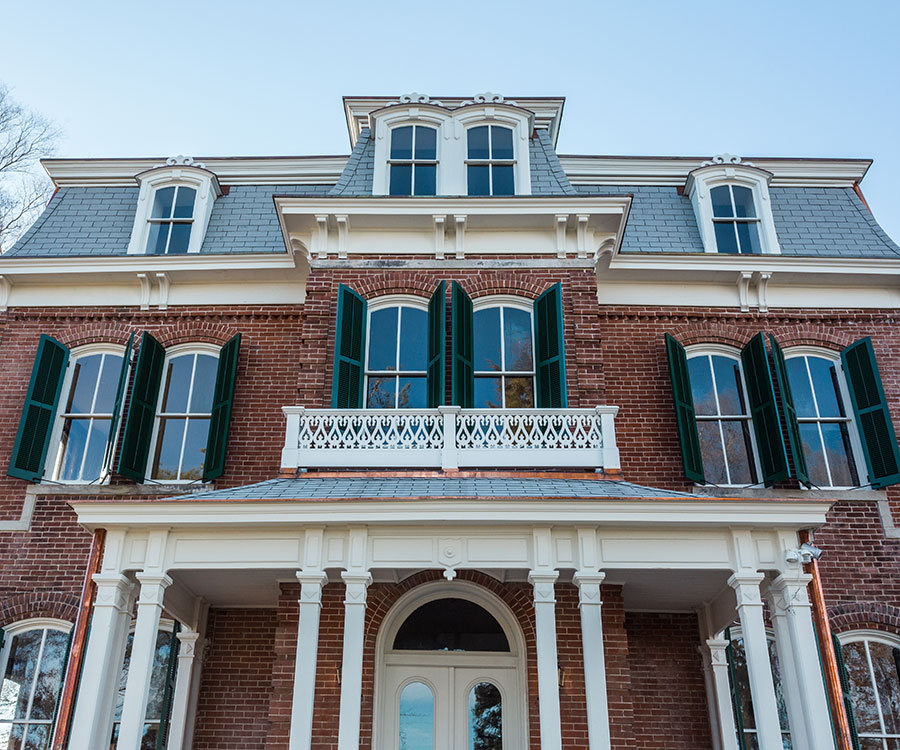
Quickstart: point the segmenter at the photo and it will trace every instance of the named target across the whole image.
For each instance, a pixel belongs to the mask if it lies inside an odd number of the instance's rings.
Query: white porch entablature
[[[512,256],[521,255],[557,258],[594,258],[602,245],[619,246],[631,202],[631,196],[580,197],[428,197],[319,198],[276,196],[275,201],[286,247],[301,245],[308,249],[311,258],[345,258],[349,255],[380,256],[410,255],[461,258],[471,255]]]

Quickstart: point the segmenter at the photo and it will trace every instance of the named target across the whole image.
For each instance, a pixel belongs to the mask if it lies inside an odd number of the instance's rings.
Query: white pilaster
[[[589,743],[590,750],[608,750],[611,746],[603,631],[601,615],[602,602],[600,586],[605,577],[602,572],[577,573],[573,579],[579,591],[579,604],[581,623]]]
[[[726,652],[729,642],[722,638],[710,638],[705,641],[705,647],[701,647],[704,668],[708,681],[708,698],[714,734],[713,738],[715,750],[738,750],[738,746],[731,699],[731,690],[728,673],[729,669]]]
[[[555,610],[555,592],[554,585],[559,573],[554,570],[532,570],[528,579],[533,586],[535,615],[538,689],[541,745],[542,750],[561,750],[561,725],[558,684],[558,667]]]
[[[167,750],[180,750],[188,746],[185,741],[185,733],[190,704],[194,665],[197,658],[197,646],[200,639],[200,633],[192,630],[182,630],[176,636],[179,642],[178,661],[167,745]]]
[[[323,571],[312,573],[296,573],[301,586],[301,593],[299,601],[299,618],[289,746],[289,750],[309,750],[311,742],[315,692],[318,641],[322,588],[327,582],[327,576]]]
[[[345,572],[341,574],[346,586],[341,686],[340,710],[338,740],[338,750],[358,750],[359,746],[362,679],[366,594],[367,588],[372,580],[370,573]]]
[[[796,741],[793,746],[801,750],[805,747],[816,750],[834,750],[834,741],[831,729],[829,709],[811,614],[811,605],[806,587],[812,576],[799,571],[781,574],[770,584],[773,623],[778,623],[776,646],[782,638],[785,646],[777,648],[783,678],[791,671],[795,686],[784,685],[785,698],[788,704],[792,735],[799,729],[806,736],[801,738],[805,746]]]
[[[97,590],[90,627],[90,631],[76,703],[69,743],[70,748],[98,748],[108,746],[116,691],[122,666],[133,602],[134,585],[122,574],[97,574],[93,577]]]
[[[139,750],[142,735],[156,646],[158,627],[163,608],[163,598],[165,590],[173,580],[163,573],[139,573],[135,576],[141,584],[137,616],[117,746],[117,750]]]
[[[736,591],[737,605],[745,651],[758,740],[759,750],[782,750],[783,746],[763,615],[763,607],[759,584],[764,578],[763,574],[742,571],[731,576],[727,582]]]

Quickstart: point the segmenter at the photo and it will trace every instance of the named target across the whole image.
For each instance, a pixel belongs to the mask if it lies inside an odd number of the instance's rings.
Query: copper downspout
[[[60,697],[53,740],[50,750],[65,750],[72,721],[79,678],[86,651],[88,627],[93,607],[93,602],[96,585],[93,581],[93,575],[99,572],[106,533],[106,529],[97,529],[94,533],[84,579],[79,609],[73,632],[65,678]]]
[[[872,214],[871,208],[869,206],[862,192],[858,182],[854,182],[853,187],[854,191],[860,199],[867,210]]]
[[[813,575],[808,587],[811,600],[813,618],[815,623],[820,653],[822,658],[826,687],[837,739],[838,750],[853,750],[849,725],[845,707],[839,672],[836,659],[817,560],[813,559],[810,563],[804,565],[804,572]],[[811,543],[811,533],[803,529],[799,534],[800,544]]]

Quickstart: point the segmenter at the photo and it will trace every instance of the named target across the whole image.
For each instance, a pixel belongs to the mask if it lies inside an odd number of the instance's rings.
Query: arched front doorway
[[[406,594],[388,614],[379,634],[377,651],[376,750],[523,750],[527,743],[523,641],[514,617],[500,600],[478,586],[458,581],[448,584],[427,584]]]

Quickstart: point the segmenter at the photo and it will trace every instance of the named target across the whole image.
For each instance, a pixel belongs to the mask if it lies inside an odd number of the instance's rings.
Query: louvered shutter
[[[140,483],[144,481],[148,459],[165,356],[165,350],[154,337],[145,331],[142,335],[126,421],[117,473]]]
[[[807,464],[790,384],[785,360],[782,349],[774,337],[770,334],[770,342],[772,349],[776,375],[786,422],[795,471],[798,480],[809,488],[811,484],[809,477]]]
[[[428,309],[428,351],[427,374],[427,406],[432,409],[444,404],[445,356],[445,282],[441,281],[430,299]]]
[[[557,283],[544,292],[535,302],[533,322],[536,346],[537,404],[538,408],[566,408],[567,403],[561,284]]]
[[[861,750],[860,742],[853,704],[851,698],[851,688],[848,673],[843,658],[841,644],[836,634],[832,631],[831,635],[833,648],[835,654],[841,687],[844,707],[849,727],[851,741],[853,746],[853,750]]]
[[[364,299],[349,288],[339,284],[333,379],[332,408],[363,408],[364,361],[366,324],[366,303]]]
[[[159,728],[156,739],[155,750],[165,750],[167,746],[171,719],[177,670],[177,660],[180,642],[177,636],[180,631],[180,623],[176,621],[174,625],[168,653],[164,689],[162,701]]]
[[[867,337],[856,342],[842,351],[841,357],[869,474],[869,480],[872,486],[878,488],[900,483],[900,460],[895,433],[884,392],[871,339]]]
[[[705,478],[690,381],[686,353],[684,348],[671,334],[665,334],[665,342],[676,416],[676,425],[681,449],[685,478],[700,484],[705,484]]]
[[[224,474],[227,443],[237,371],[241,334],[237,334],[220,349],[217,372],[202,479],[204,481],[210,481]]]
[[[125,392],[127,385],[134,339],[134,330],[129,337],[124,353],[117,386],[108,439],[103,464],[103,471],[109,471],[111,466]]]
[[[41,481],[53,426],[69,356],[69,350],[62,344],[49,336],[41,335],[12,452],[8,475],[35,482]]]
[[[763,482],[767,487],[789,476],[789,472],[786,452],[763,333],[758,333],[742,350],[741,357],[759,458],[762,471]]]
[[[474,340],[473,305],[470,297],[457,282],[452,282],[452,319],[451,323],[452,347],[452,403],[465,408],[471,408],[474,404]]]

